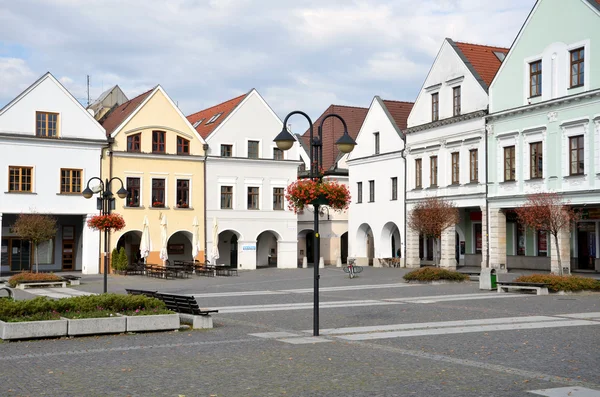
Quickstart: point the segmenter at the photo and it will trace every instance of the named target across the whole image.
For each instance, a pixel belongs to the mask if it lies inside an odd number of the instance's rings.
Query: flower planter
[[[67,320],[62,319],[60,320],[37,321],[23,322],[6,322],[0,321],[0,339],[6,340],[25,339],[40,338],[61,337],[67,335],[68,324]]]
[[[315,200],[311,201],[311,204],[314,205],[329,205],[329,201],[325,195],[319,195]]]
[[[92,318],[80,319],[65,319],[68,323],[68,330],[67,334],[70,336],[117,333],[122,333],[126,332],[126,316],[115,316],[113,317]]]
[[[134,316],[125,316],[127,320],[126,327],[127,332],[159,331],[179,329],[180,325],[179,315],[175,313],[175,314],[148,315]]]

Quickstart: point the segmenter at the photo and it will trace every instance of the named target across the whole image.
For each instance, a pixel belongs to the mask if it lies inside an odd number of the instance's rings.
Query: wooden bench
[[[549,295],[548,288],[549,284],[545,283],[514,282],[497,281],[497,289],[498,293],[502,293],[507,292],[511,289],[524,290],[535,290],[537,295]]]
[[[198,276],[203,275],[201,276],[213,277],[215,276],[215,272],[213,267],[209,267],[204,264],[198,264],[194,267],[196,275]]]
[[[126,292],[131,295],[144,295],[150,297],[156,297],[157,291],[153,291],[134,289],[126,289]]]
[[[215,270],[216,275],[221,276],[230,276],[234,275],[236,276],[238,275],[237,270],[237,268],[225,266],[217,266],[216,265]]]
[[[30,287],[47,286],[54,286],[58,285],[62,287],[62,288],[66,288],[67,281],[65,280],[40,280],[38,281],[24,282],[20,282],[17,284],[17,288],[23,290]]]
[[[80,281],[81,277],[69,275],[65,275],[61,277],[63,278],[63,279],[69,282],[70,285],[80,285]]]
[[[200,308],[196,300],[193,296],[178,295],[174,294],[157,293],[156,297],[164,302],[169,310],[179,313],[189,314],[194,315],[206,316],[212,313],[218,313],[218,310],[205,310]]]

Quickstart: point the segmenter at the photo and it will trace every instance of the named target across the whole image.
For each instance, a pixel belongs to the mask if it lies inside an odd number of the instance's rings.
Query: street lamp
[[[287,115],[284,121],[282,130],[276,137],[274,141],[279,149],[283,151],[289,150],[293,145],[296,140],[286,128],[288,119],[293,115],[298,114],[302,115],[308,120],[310,127],[310,150],[309,154],[310,164],[309,178],[322,178],[320,171],[322,167],[322,127],[326,119],[333,117],[337,118],[342,122],[344,129],[344,133],[336,143],[339,151],[343,153],[350,153],[356,145],[355,141],[348,133],[346,122],[342,117],[336,114],[327,114],[321,121],[318,127],[318,134],[314,138],[313,129],[313,124],[309,116],[305,113],[301,111],[293,111]],[[314,210],[314,295],[313,318],[313,336],[319,336],[319,268],[318,263],[320,259],[319,213],[319,205],[314,203]]]
[[[128,193],[124,186],[123,182],[119,177],[114,177],[103,182],[101,178],[97,177],[89,179],[85,190],[81,193],[86,199],[90,199],[95,193],[99,193],[99,197],[97,200],[97,208],[102,211],[102,215],[109,215],[114,205],[115,199],[110,188],[112,180],[118,180],[121,184],[121,188],[117,191],[117,196],[123,199],[127,197]],[[108,292],[107,291],[108,258],[108,239],[109,229],[105,227],[104,232],[104,293]],[[91,181],[95,180],[99,180],[99,185],[92,190],[89,186]]]

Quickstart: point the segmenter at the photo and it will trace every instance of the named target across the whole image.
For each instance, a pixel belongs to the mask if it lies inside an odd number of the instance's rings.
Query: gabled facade
[[[322,257],[317,259],[318,263],[323,265],[340,265],[347,262],[349,237],[348,232],[348,211],[339,212],[322,205],[319,216],[320,252]],[[324,179],[330,179],[348,185],[348,167],[346,163],[346,156],[338,150],[335,143],[344,133],[343,125],[338,119],[331,117],[325,120],[322,131],[323,140],[322,144]],[[298,214],[298,262],[307,265],[315,262],[314,253],[314,213],[311,205]],[[357,137],[361,126],[367,114],[368,108],[336,105],[331,105],[313,122],[314,128],[314,137],[318,135],[318,128],[323,118],[330,114],[337,114],[343,118],[347,125],[349,134],[353,139]],[[301,158],[305,160],[305,168],[299,173],[299,177],[306,177],[310,168],[310,162],[307,155],[310,151],[310,130],[306,130],[299,138],[302,149]]]
[[[95,201],[84,199],[81,194],[85,181],[91,177],[100,175],[100,157],[102,150],[108,144],[105,131],[83,107],[52,74],[47,73],[0,110],[0,191],[0,225],[1,237],[0,264],[2,273],[20,271],[32,269],[35,262],[33,248],[30,242],[15,234],[11,227],[20,213],[32,213],[49,214],[57,219],[57,236],[52,240],[41,243],[38,250],[40,271],[81,271],[85,274],[98,273],[99,234],[86,226],[87,219],[97,213]]]
[[[111,142],[110,147],[102,156],[102,179],[120,177],[129,193],[126,199],[117,198],[115,211],[124,216],[126,228],[111,235],[110,249],[124,247],[130,261],[136,261],[140,254],[139,248],[144,219],[148,218],[152,248],[146,262],[150,264],[162,264],[164,259],[160,257],[161,245],[161,218],[166,216],[168,240],[167,247],[168,260],[204,260],[205,236],[204,226],[199,228],[199,252],[195,259],[192,253],[193,225],[196,216],[200,225],[204,225],[205,157],[204,141],[161,87],[156,87],[114,108],[102,121]],[[121,187],[117,180],[111,186],[113,193]]]
[[[352,199],[349,210],[349,248],[350,256],[356,259],[356,265],[389,266],[391,258],[404,258],[406,253],[404,242],[406,234],[405,225],[405,157],[404,159],[405,137],[403,132],[406,128],[408,116],[414,103],[382,100],[377,95],[373,100],[356,139],[357,144],[354,150],[347,157],[350,178],[349,185]]]
[[[259,267],[275,266],[279,268],[296,268],[297,232],[297,218],[293,211],[289,210],[284,196],[287,185],[295,180],[300,163],[297,145],[285,153],[278,149],[272,139],[282,130],[282,122],[255,89],[246,94],[188,116],[188,120],[207,143],[206,186],[207,229],[211,231],[208,235],[208,256],[211,261],[215,261],[213,253],[216,245],[219,255],[215,263],[246,269],[255,269]],[[214,240],[212,231],[215,223],[218,230],[218,241]]]
[[[115,85],[105,91],[93,102],[87,107],[88,111],[93,112],[92,114],[96,120],[101,120],[113,109],[128,101],[128,99],[124,93],[118,85]]]
[[[529,230],[518,223],[513,209],[524,203],[528,194],[549,191],[557,192],[572,206],[581,210],[582,220],[558,237],[563,268],[584,271],[600,271],[600,201],[597,196],[600,189],[600,55],[600,3],[595,0],[538,0],[530,13],[490,88],[490,114],[488,118],[488,148],[490,243],[490,265],[502,269],[518,268],[559,271],[554,243],[545,232]]]
[[[456,42],[450,39],[445,39],[408,119],[408,127],[406,131],[407,173],[407,215],[411,212],[415,204],[428,197],[438,197],[451,201],[459,208],[460,220],[456,226],[446,229],[441,238],[441,244],[437,246],[432,238],[427,239],[411,229],[407,229],[407,266],[417,267],[421,264],[431,264],[435,257],[440,258],[440,265],[444,267],[471,266],[481,266],[485,261],[486,248],[483,233],[485,222],[484,216],[486,204],[485,135],[485,116],[487,112],[489,85],[509,49]],[[437,248],[438,255],[433,254]]]

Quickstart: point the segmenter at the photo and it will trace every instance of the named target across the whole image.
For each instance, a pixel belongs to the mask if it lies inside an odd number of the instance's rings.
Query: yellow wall
[[[168,101],[161,91],[157,90],[151,98],[127,124],[116,135],[112,146],[113,156],[104,155],[102,162],[103,179],[114,175],[126,182],[127,177],[141,178],[141,200],[139,208],[125,207],[125,200],[116,197],[115,212],[119,213],[125,218],[126,226],[123,230],[112,233],[110,240],[110,251],[115,248],[120,237],[129,231],[142,231],[144,216],[148,216],[150,233],[153,248],[147,260],[148,263],[160,264],[159,253],[161,246],[160,218],[164,213],[167,218],[169,237],[178,231],[188,231],[190,237],[193,232],[193,218],[198,217],[201,252],[196,259],[203,261],[205,246],[204,192],[205,188],[204,169],[204,155],[203,144],[196,132]],[[166,179],[166,208],[151,208],[152,178]],[[190,179],[190,209],[176,208],[176,179]],[[161,130],[166,132],[166,154],[151,154],[152,130]],[[126,147],[127,135],[138,132],[142,133],[141,144],[142,153],[125,153]],[[178,135],[190,140],[190,156],[176,156],[176,140]],[[111,187],[114,194],[120,187],[118,182]]]

